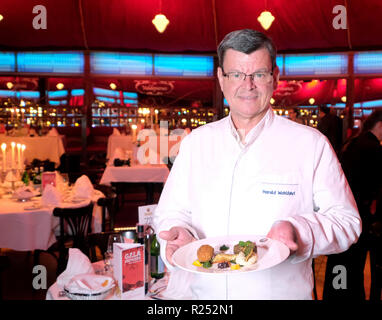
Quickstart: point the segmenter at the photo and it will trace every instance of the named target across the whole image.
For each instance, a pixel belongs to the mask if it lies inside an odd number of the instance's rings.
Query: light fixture
[[[261,25],[265,30],[268,30],[272,24],[275,19],[271,12],[267,11],[263,11],[257,19]]]
[[[158,32],[163,33],[167,27],[167,26],[169,23],[170,22],[165,15],[161,14],[157,14],[153,20],[152,21],[152,22],[156,28]]]
[[[273,105],[275,103],[275,99],[274,98],[270,98],[270,103]]]
[[[0,21],[2,21],[4,17],[0,14]]]
[[[341,99],[342,102],[346,103],[346,96],[342,96]]]
[[[117,87],[115,83],[110,83],[110,88],[113,90],[115,90]]]
[[[6,85],[8,89],[12,89],[14,85],[13,84],[12,82],[7,82]]]
[[[64,84],[62,83],[58,83],[56,86],[56,87],[58,90],[62,90],[64,88]]]
[[[312,106],[315,102],[315,99],[314,98],[310,98],[309,101],[309,102]]]

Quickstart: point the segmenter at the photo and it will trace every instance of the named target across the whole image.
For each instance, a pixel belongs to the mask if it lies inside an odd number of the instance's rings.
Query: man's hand
[[[173,227],[168,231],[163,231],[159,233],[160,238],[167,241],[166,252],[166,258],[173,266],[172,257],[173,253],[180,247],[185,245],[195,240],[196,240],[191,234],[188,230],[182,227]]]
[[[276,221],[278,222],[274,223],[267,235],[267,237],[283,242],[289,248],[291,253],[289,254],[292,254],[296,252],[298,248],[296,232],[294,226],[288,221]]]

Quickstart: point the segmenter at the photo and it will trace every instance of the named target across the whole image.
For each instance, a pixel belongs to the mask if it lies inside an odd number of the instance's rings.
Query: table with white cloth
[[[157,280],[151,279],[149,287],[149,293],[145,296],[145,300],[159,299],[162,300],[170,298],[164,297],[161,293],[166,289],[169,279],[170,275],[171,274],[167,272],[164,278]],[[46,300],[70,300],[63,292],[63,288],[55,281],[48,289],[46,295]],[[92,264],[96,274],[102,273],[104,269],[104,261],[100,260]],[[116,294],[116,290],[112,290],[112,292],[104,299],[109,300],[120,300],[121,298]]]
[[[27,136],[22,136],[16,137],[10,136],[4,135],[0,135],[0,144],[5,143],[7,144],[7,154],[8,162],[10,162],[11,152],[8,150],[11,150],[11,142],[19,143],[25,145],[26,147],[24,154],[24,158],[29,162],[33,161],[33,159],[46,160],[53,162],[58,166],[60,163],[60,158],[65,152],[63,140],[63,136],[60,135],[56,136],[37,136],[33,137]]]
[[[41,206],[41,197],[36,197],[29,201],[22,202],[5,195],[0,200],[0,248],[6,248],[18,251],[32,251],[37,249],[46,250],[56,241],[56,235],[58,234],[59,218],[53,216],[53,211],[55,207],[68,208],[82,207],[87,205],[91,201],[96,203],[98,198],[104,195],[99,191],[95,189],[92,199],[83,199],[83,201],[74,203],[68,202],[63,202],[57,205]],[[100,232],[102,220],[101,216],[102,212],[101,207],[95,205],[93,210],[92,229],[93,232]],[[32,208],[32,204],[36,204],[36,209]]]
[[[146,204],[151,204],[153,201],[154,184],[160,184],[163,188],[163,185],[166,181],[169,174],[169,170],[167,166],[163,164],[158,165],[154,165],[146,164],[148,165],[143,165],[123,166],[117,167],[110,165],[106,167],[99,184],[112,185],[118,183],[143,183],[146,188]]]

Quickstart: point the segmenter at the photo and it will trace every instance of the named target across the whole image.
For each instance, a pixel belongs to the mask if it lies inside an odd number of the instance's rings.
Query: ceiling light
[[[257,19],[261,25],[265,30],[268,30],[272,24],[275,19],[275,17],[270,13],[272,12],[267,11],[263,11]]]
[[[0,13],[0,21],[4,20],[3,19],[3,17]]]
[[[110,88],[113,90],[115,90],[117,87],[115,83],[110,83]]]
[[[14,85],[13,84],[12,82],[7,82],[6,85],[8,89],[12,89]]]
[[[62,90],[64,88],[64,84],[62,83],[58,83],[56,86],[56,87],[58,90]]]
[[[153,20],[152,21],[152,22],[158,31],[158,32],[163,33],[165,30],[170,21],[167,19],[165,15],[161,14],[157,14]]]
[[[346,96],[342,96],[341,99],[342,102],[346,103]]]
[[[312,106],[315,102],[315,99],[314,98],[310,98],[309,101],[309,102]]]

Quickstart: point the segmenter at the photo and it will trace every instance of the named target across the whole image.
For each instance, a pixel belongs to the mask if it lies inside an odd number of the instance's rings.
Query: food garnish
[[[230,248],[224,244],[218,249],[221,251],[226,251]]]

